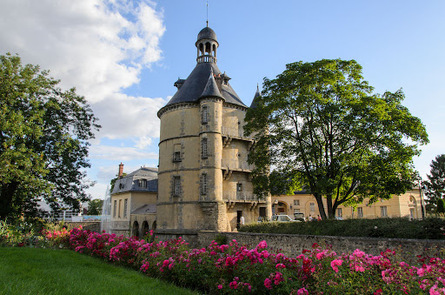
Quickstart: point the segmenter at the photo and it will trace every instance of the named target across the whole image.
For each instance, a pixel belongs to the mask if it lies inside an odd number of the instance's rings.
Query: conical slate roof
[[[257,84],[257,89],[251,104],[250,107],[251,108],[256,108],[258,105],[258,100],[260,99],[261,95],[259,90],[259,86]]]
[[[205,39],[209,40],[210,43],[215,42],[212,46],[216,46],[216,47],[211,47],[212,52],[199,50],[198,53],[197,64],[186,80],[178,79],[175,84],[178,88],[177,92],[175,94],[165,106],[158,111],[158,116],[159,118],[165,108],[172,105],[182,103],[191,103],[198,102],[201,97],[220,97],[227,103],[247,108],[247,107],[241,100],[228,82],[230,79],[226,74],[222,74],[216,64],[216,55],[217,39],[214,31],[210,27],[206,27],[199,32],[196,44],[198,48],[198,41]]]
[[[176,93],[164,107],[179,103],[192,102],[198,102],[201,97],[208,82],[211,71],[215,76],[223,75],[215,63],[198,63],[194,69]],[[226,83],[222,83],[220,93],[225,102],[240,106],[247,108],[247,107],[241,100],[233,89],[228,82]]]
[[[213,71],[211,71],[206,85],[204,89],[202,94],[201,94],[200,98],[211,97],[218,97],[224,99],[221,94],[219,90],[216,82],[214,76]]]

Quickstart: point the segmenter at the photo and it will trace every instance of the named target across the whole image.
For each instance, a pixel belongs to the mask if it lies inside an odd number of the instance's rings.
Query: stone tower
[[[229,83],[230,78],[217,67],[217,51],[219,44],[215,33],[210,27],[206,27],[199,32],[195,45],[197,49],[197,64],[187,79],[178,79],[174,85],[179,89],[167,104],[157,112],[161,122],[159,153],[157,220],[157,232],[164,235],[193,234],[200,230],[230,231],[235,230],[243,215],[245,222],[256,222],[259,216],[270,217],[271,211],[270,197],[259,201],[253,193],[253,188],[250,178],[251,167],[247,163],[248,152],[253,147],[253,139],[244,136],[243,130],[245,113],[248,107],[242,102]]]

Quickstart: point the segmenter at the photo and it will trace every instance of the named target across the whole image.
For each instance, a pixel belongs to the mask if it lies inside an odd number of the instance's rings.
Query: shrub
[[[427,218],[424,220],[411,220],[404,218],[383,218],[379,219],[358,219],[336,220],[329,220],[306,222],[266,222],[255,224],[244,225],[239,231],[245,232],[268,233],[294,234],[307,235],[345,236],[366,237],[393,238],[428,239],[445,239],[445,220],[438,218]]]

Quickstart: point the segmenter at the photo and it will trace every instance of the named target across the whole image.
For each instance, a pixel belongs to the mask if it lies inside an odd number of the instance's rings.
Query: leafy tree
[[[86,180],[86,174],[82,169],[90,166],[87,160],[89,144],[87,140],[94,138],[93,132],[101,127],[96,123],[97,119],[83,97],[77,95],[74,88],[63,92],[58,86],[59,81],[49,77],[49,72],[40,70],[39,66],[33,65],[22,65],[20,57],[8,54],[0,56],[0,165],[2,169],[0,175],[0,220],[9,217],[14,219],[20,214],[33,215],[37,214],[37,201],[43,199],[51,205],[52,209],[57,210],[61,206],[69,206],[77,210],[81,201],[90,199],[85,190],[92,184]]]
[[[100,199],[93,199],[88,202],[88,206],[87,215],[101,215],[102,211],[103,204],[104,200]]]
[[[430,165],[431,169],[430,172],[427,176],[428,180],[424,182],[426,190],[425,189],[426,203],[426,207],[429,212],[434,212],[436,208],[437,203],[439,199],[445,199],[445,154],[442,154],[435,157],[435,158]]]
[[[255,136],[255,147],[249,156],[249,162],[255,164],[253,179],[255,186],[255,193],[264,194],[270,192],[272,185],[276,186],[276,177],[270,181],[268,171],[269,167],[279,172],[287,191],[306,190],[314,195],[323,219],[334,218],[337,207],[342,204],[351,205],[363,202],[364,198],[369,198],[370,202],[389,198],[394,194],[400,194],[411,188],[415,175],[411,159],[420,153],[418,146],[428,142],[428,136],[424,126],[418,118],[411,115],[408,109],[401,104],[404,97],[403,91],[386,92],[382,95],[372,94],[373,88],[363,79],[360,65],[354,60],[346,61],[338,60],[322,60],[310,63],[298,62],[286,65],[286,70],[275,79],[264,79],[262,95],[255,99],[255,106],[247,111],[245,132]],[[322,201],[326,198],[326,207]]]
[[[437,199],[437,204],[436,213],[445,213],[445,200],[441,199]]]
[[[111,179],[110,184],[110,188],[109,192],[112,193],[114,189],[115,184],[118,179],[122,178],[127,176],[127,173],[123,173],[121,177],[117,176],[115,178]]]

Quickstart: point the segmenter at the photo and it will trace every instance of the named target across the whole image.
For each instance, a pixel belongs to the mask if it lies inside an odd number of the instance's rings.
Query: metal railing
[[[243,192],[237,192],[235,193],[225,193],[223,194],[223,198],[224,200],[235,201],[258,201],[258,199],[255,195],[242,193]]]
[[[221,167],[226,169],[233,170],[245,170],[250,171],[253,169],[253,165],[249,165],[247,162],[238,160],[239,159],[222,159],[221,162]]]

